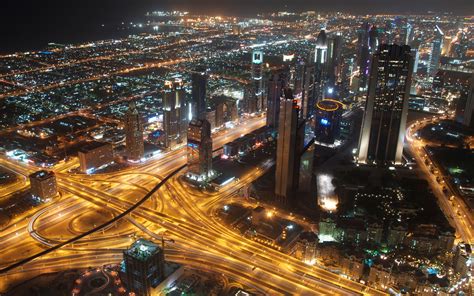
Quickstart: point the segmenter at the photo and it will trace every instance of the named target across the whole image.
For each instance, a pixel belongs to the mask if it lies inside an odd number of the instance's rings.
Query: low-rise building
[[[101,167],[113,162],[114,158],[112,145],[108,143],[96,142],[91,142],[80,149],[78,153],[79,160],[80,166],[80,171],[83,173],[91,173]]]

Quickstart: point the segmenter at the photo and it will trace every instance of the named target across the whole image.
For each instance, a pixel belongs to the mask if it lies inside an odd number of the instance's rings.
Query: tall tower
[[[357,55],[358,60],[359,76],[360,77],[359,82],[359,89],[364,89],[367,87],[367,83],[369,72],[370,55],[369,44],[369,31],[370,25],[366,22],[361,25],[361,27],[358,31],[358,57]]]
[[[128,110],[125,115],[125,122],[126,150],[128,159],[134,161],[139,161],[144,155],[144,144],[143,133],[144,129],[142,119],[137,109],[134,101],[131,101],[129,104]]]
[[[278,201],[283,204],[288,204],[291,194],[295,192],[298,186],[300,161],[304,135],[304,121],[299,122],[298,117],[299,108],[297,103],[294,99],[291,89],[286,88],[284,91],[284,97],[281,101],[280,106],[276,162],[275,185],[275,194]]]
[[[205,69],[196,69],[196,71],[192,73],[192,101],[191,112],[192,116],[187,120],[196,119],[203,119],[205,115],[206,109],[206,93],[207,77]]]
[[[277,128],[278,124],[280,105],[280,99],[283,95],[283,91],[286,86],[286,81],[285,76],[283,72],[275,72],[270,78],[268,82],[267,89],[267,104],[266,125],[270,127]]]
[[[314,61],[315,71],[314,96],[310,102],[308,102],[309,106],[314,106],[316,103],[324,98],[324,90],[327,80],[327,59],[328,47],[327,38],[325,30],[321,30],[317,37],[315,51]],[[314,115],[311,111],[308,115]]]
[[[213,175],[212,170],[212,148],[211,127],[209,122],[205,119],[194,119],[189,123],[187,137],[187,153],[188,171],[187,176],[192,179],[199,182],[208,180]]]
[[[463,124],[469,127],[474,129],[474,75],[472,75],[472,76],[469,83],[469,88],[464,115],[463,122]]]
[[[313,102],[316,102],[316,95],[315,91],[316,83],[316,67],[314,63],[307,63],[304,70],[303,85],[303,90],[301,98],[301,108],[300,117],[306,119],[309,115],[313,114],[314,106]]]
[[[406,121],[408,110],[408,100],[411,82],[413,67],[413,58],[411,54],[409,46],[389,45],[384,44],[379,47],[378,52],[373,56],[370,75],[368,92],[359,142],[358,155],[358,163],[391,164],[401,164],[402,160],[403,144],[406,126]]]
[[[437,24],[435,27],[433,40],[431,44],[431,50],[429,58],[428,70],[428,74],[432,76],[435,75],[438,69],[442,48],[444,34],[441,30]]]
[[[187,122],[184,97],[185,93],[184,88],[184,84],[181,78],[175,76],[174,80],[165,81],[163,104],[163,126],[166,136],[166,148],[172,148],[177,144],[182,143],[186,133]]]
[[[374,24],[369,31],[369,52],[370,54],[374,54],[376,51],[378,47],[379,43],[379,39],[377,27]]]
[[[249,109],[249,113],[259,112],[263,111],[264,102],[263,101],[263,51],[253,51],[252,56],[252,69],[251,76],[253,84],[254,96],[255,104],[250,104]]]
[[[327,67],[327,72],[329,83],[334,85],[337,79],[336,78],[337,71],[340,62],[342,49],[343,39],[341,34],[339,32],[329,38],[328,41]]]

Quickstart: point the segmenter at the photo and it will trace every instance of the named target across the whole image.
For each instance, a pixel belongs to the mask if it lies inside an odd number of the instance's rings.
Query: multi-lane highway
[[[163,235],[174,240],[167,251],[167,258],[188,265],[218,271],[237,281],[271,295],[348,295],[361,294],[380,295],[385,294],[315,266],[310,266],[290,256],[243,237],[219,222],[212,214],[216,207],[235,194],[243,187],[247,186],[264,172],[263,168],[247,174],[234,183],[226,185],[217,192],[205,193],[186,185],[179,176],[185,171],[180,171],[130,216],[111,227],[97,232],[63,248],[27,263],[0,276],[0,291],[6,289],[9,283],[17,282],[42,272],[75,267],[85,267],[118,262],[121,258],[119,250],[125,248],[138,236],[159,238]],[[15,249],[2,257],[2,268],[16,261],[74,237],[78,233],[71,225],[77,224],[81,216],[101,210],[117,215],[132,206],[161,180],[186,162],[184,147],[169,152],[145,163],[114,173],[94,175],[69,174],[69,170],[78,164],[74,159],[55,168],[59,187],[62,193],[61,200],[26,213],[16,226],[3,231],[0,243],[4,250],[13,245]],[[219,148],[225,143],[262,126],[265,118],[258,117],[245,120],[236,128],[220,133],[214,137],[214,148]],[[25,176],[34,171],[34,167],[1,159],[1,164]]]

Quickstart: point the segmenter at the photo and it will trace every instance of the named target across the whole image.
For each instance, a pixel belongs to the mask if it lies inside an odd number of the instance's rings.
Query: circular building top
[[[321,110],[331,112],[336,111],[341,108],[342,108],[343,104],[340,102],[336,100],[330,99],[325,99],[321,101],[319,101],[316,105],[316,107]]]

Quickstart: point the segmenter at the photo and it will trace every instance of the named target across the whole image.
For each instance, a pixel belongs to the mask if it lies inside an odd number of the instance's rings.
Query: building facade
[[[401,164],[408,109],[408,100],[411,82],[413,67],[413,58],[410,53],[410,46],[388,45],[380,45],[378,52],[373,56],[371,70],[367,100],[366,99],[365,110],[359,141],[357,163],[386,164]]]
[[[53,198],[58,194],[56,178],[54,172],[42,170],[29,175],[30,185],[30,190],[32,195],[42,200],[49,200]]]
[[[212,143],[210,123],[206,119],[195,120],[190,121],[187,136],[187,155],[188,169],[187,176],[193,180],[199,181],[205,181],[213,176],[212,169]]]
[[[149,296],[153,295],[153,290],[165,279],[165,266],[164,251],[161,247],[154,243],[143,239],[139,239],[134,243],[128,249],[123,252],[123,257],[127,282],[129,290],[133,291],[136,295]]]
[[[339,136],[340,130],[340,126],[342,115],[343,109],[343,105],[338,101],[330,99],[326,99],[321,101],[316,104],[315,127],[315,138],[317,142],[330,145],[334,144],[336,140]]]
[[[298,186],[300,162],[301,152],[303,148],[304,126],[304,122],[299,122],[298,114],[300,110],[297,103],[292,94],[292,90],[288,88],[284,90],[284,97],[280,104],[279,125],[278,132],[275,181],[275,193],[277,200],[283,204],[288,204],[291,196],[296,190]]]
[[[108,143],[96,142],[92,142],[81,148],[78,152],[78,156],[80,165],[80,171],[87,174],[92,173],[97,169],[113,162],[114,158],[112,145]]]
[[[196,71],[192,73],[191,80],[192,78],[192,89],[191,112],[191,118],[188,118],[188,120],[195,119],[204,119],[206,110],[206,95],[207,79],[207,75],[204,69],[196,69]]]
[[[175,77],[174,80],[165,81],[163,101],[163,126],[166,136],[166,140],[165,147],[172,149],[183,142],[186,134],[187,122],[185,98],[185,93],[183,80],[179,77]]]
[[[252,95],[250,99],[254,101],[249,106],[249,113],[260,112],[264,110],[264,105],[265,105],[264,101],[263,78],[263,51],[253,51],[252,54],[251,75],[253,86],[253,91]]]
[[[143,122],[141,117],[136,107],[136,103],[132,101],[129,105],[129,108],[125,116],[124,125],[125,123],[125,134],[126,150],[128,159],[134,161],[140,161],[144,156],[144,137],[143,130],[144,132]]]
[[[283,72],[279,72],[273,74],[270,78],[267,85],[268,86],[267,91],[267,104],[266,125],[269,127],[276,128],[278,127],[278,123],[280,107],[280,100],[283,95],[283,91],[286,86],[286,82],[285,77]]]

